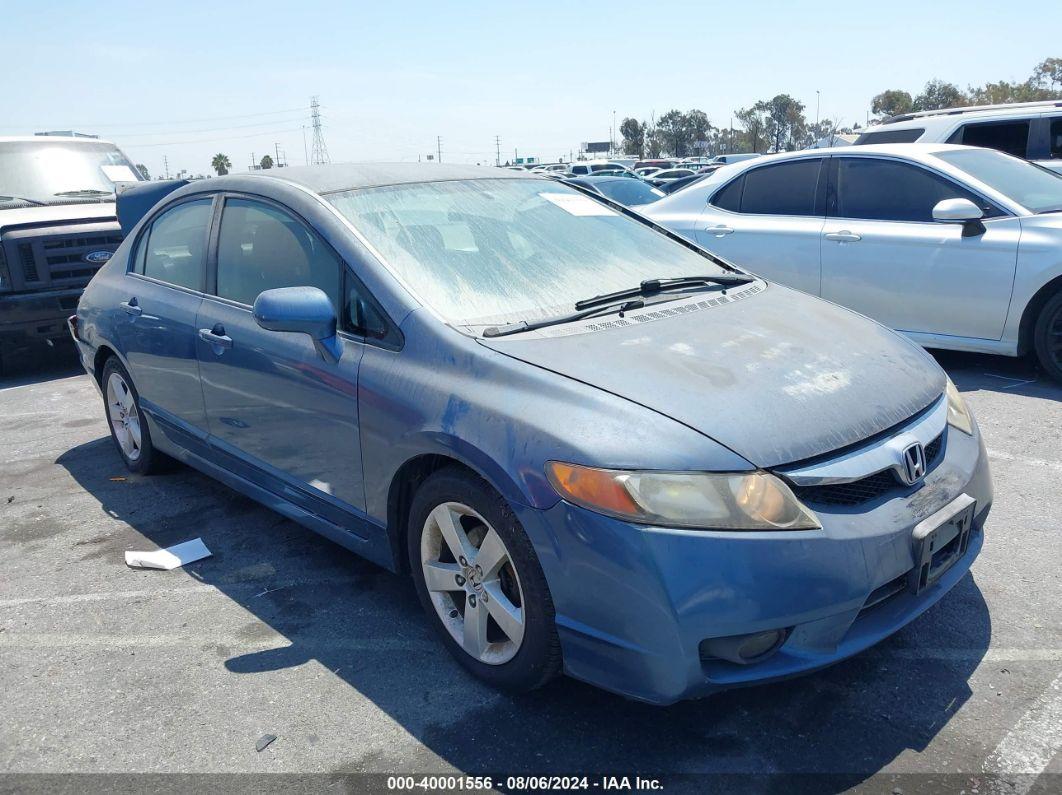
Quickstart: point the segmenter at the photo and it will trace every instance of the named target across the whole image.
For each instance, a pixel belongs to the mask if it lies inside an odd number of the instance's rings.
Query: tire
[[[552,600],[541,567],[529,540],[506,501],[482,479],[464,469],[453,467],[434,472],[418,489],[412,501],[407,536],[409,560],[417,593],[430,621],[455,659],[467,670],[494,687],[511,692],[524,692],[541,687],[561,671],[561,654]],[[466,554],[454,553],[455,546]]]
[[[1062,291],[1059,291],[1048,300],[1041,309],[1034,328],[1034,347],[1040,364],[1049,375],[1057,381],[1062,382]]]
[[[148,425],[140,408],[139,396],[128,373],[117,357],[111,356],[104,365],[101,381],[105,413],[115,447],[129,472],[140,474],[152,474],[163,469],[164,458],[153,446]]]

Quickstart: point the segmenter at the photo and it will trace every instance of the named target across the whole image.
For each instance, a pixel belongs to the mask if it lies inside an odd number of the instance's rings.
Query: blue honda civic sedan
[[[852,655],[896,631],[937,601],[964,576],[980,549],[993,489],[978,427],[957,390],[923,349],[860,315],[744,272],[605,199],[524,172],[434,164],[312,166],[129,190],[117,200],[127,239],[88,287],[70,323],[84,366],[99,387],[118,454],[132,472],[149,474],[166,456],[180,460],[390,570],[408,573],[440,639],[469,672],[501,688],[527,691],[562,672],[626,696],[658,704],[817,669]]]

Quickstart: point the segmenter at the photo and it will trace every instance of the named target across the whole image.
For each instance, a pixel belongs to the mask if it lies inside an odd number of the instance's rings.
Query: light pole
[[[816,90],[816,133],[819,123],[820,96],[820,90]]]

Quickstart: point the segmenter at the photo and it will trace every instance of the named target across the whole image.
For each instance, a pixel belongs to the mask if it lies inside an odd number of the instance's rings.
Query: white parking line
[[[239,653],[276,649],[294,648],[320,652],[341,651],[423,651],[442,648],[431,639],[417,640],[404,637],[364,638],[323,638],[319,640],[300,640],[293,644],[286,636],[278,633],[257,640],[216,634],[190,635],[113,635],[81,633],[20,633],[2,632],[0,636],[0,649],[50,649],[79,648],[108,649],[128,647],[145,648],[157,648],[225,646]]]
[[[1002,740],[984,764],[985,772],[1003,776],[1009,785],[1004,791],[1022,794],[1030,790],[1038,777],[1047,767],[1062,746],[1062,673],[1052,682]]]
[[[1038,467],[1044,467],[1057,470],[1062,472],[1062,462],[1019,456],[993,449],[987,449],[988,457],[1006,461],[1013,462]]]

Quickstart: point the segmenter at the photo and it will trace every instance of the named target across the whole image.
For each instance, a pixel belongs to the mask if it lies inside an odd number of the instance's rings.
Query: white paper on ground
[[[126,551],[125,556],[126,564],[131,567],[136,567],[169,570],[209,557],[211,553],[199,537],[168,548],[155,551]]]
[[[613,216],[617,214],[614,210],[582,194],[576,194],[544,192],[539,194],[542,198],[547,200],[574,216],[586,217],[599,216]]]
[[[101,169],[106,177],[112,182],[138,181],[138,177],[134,173],[130,167],[126,165],[102,165]]]

